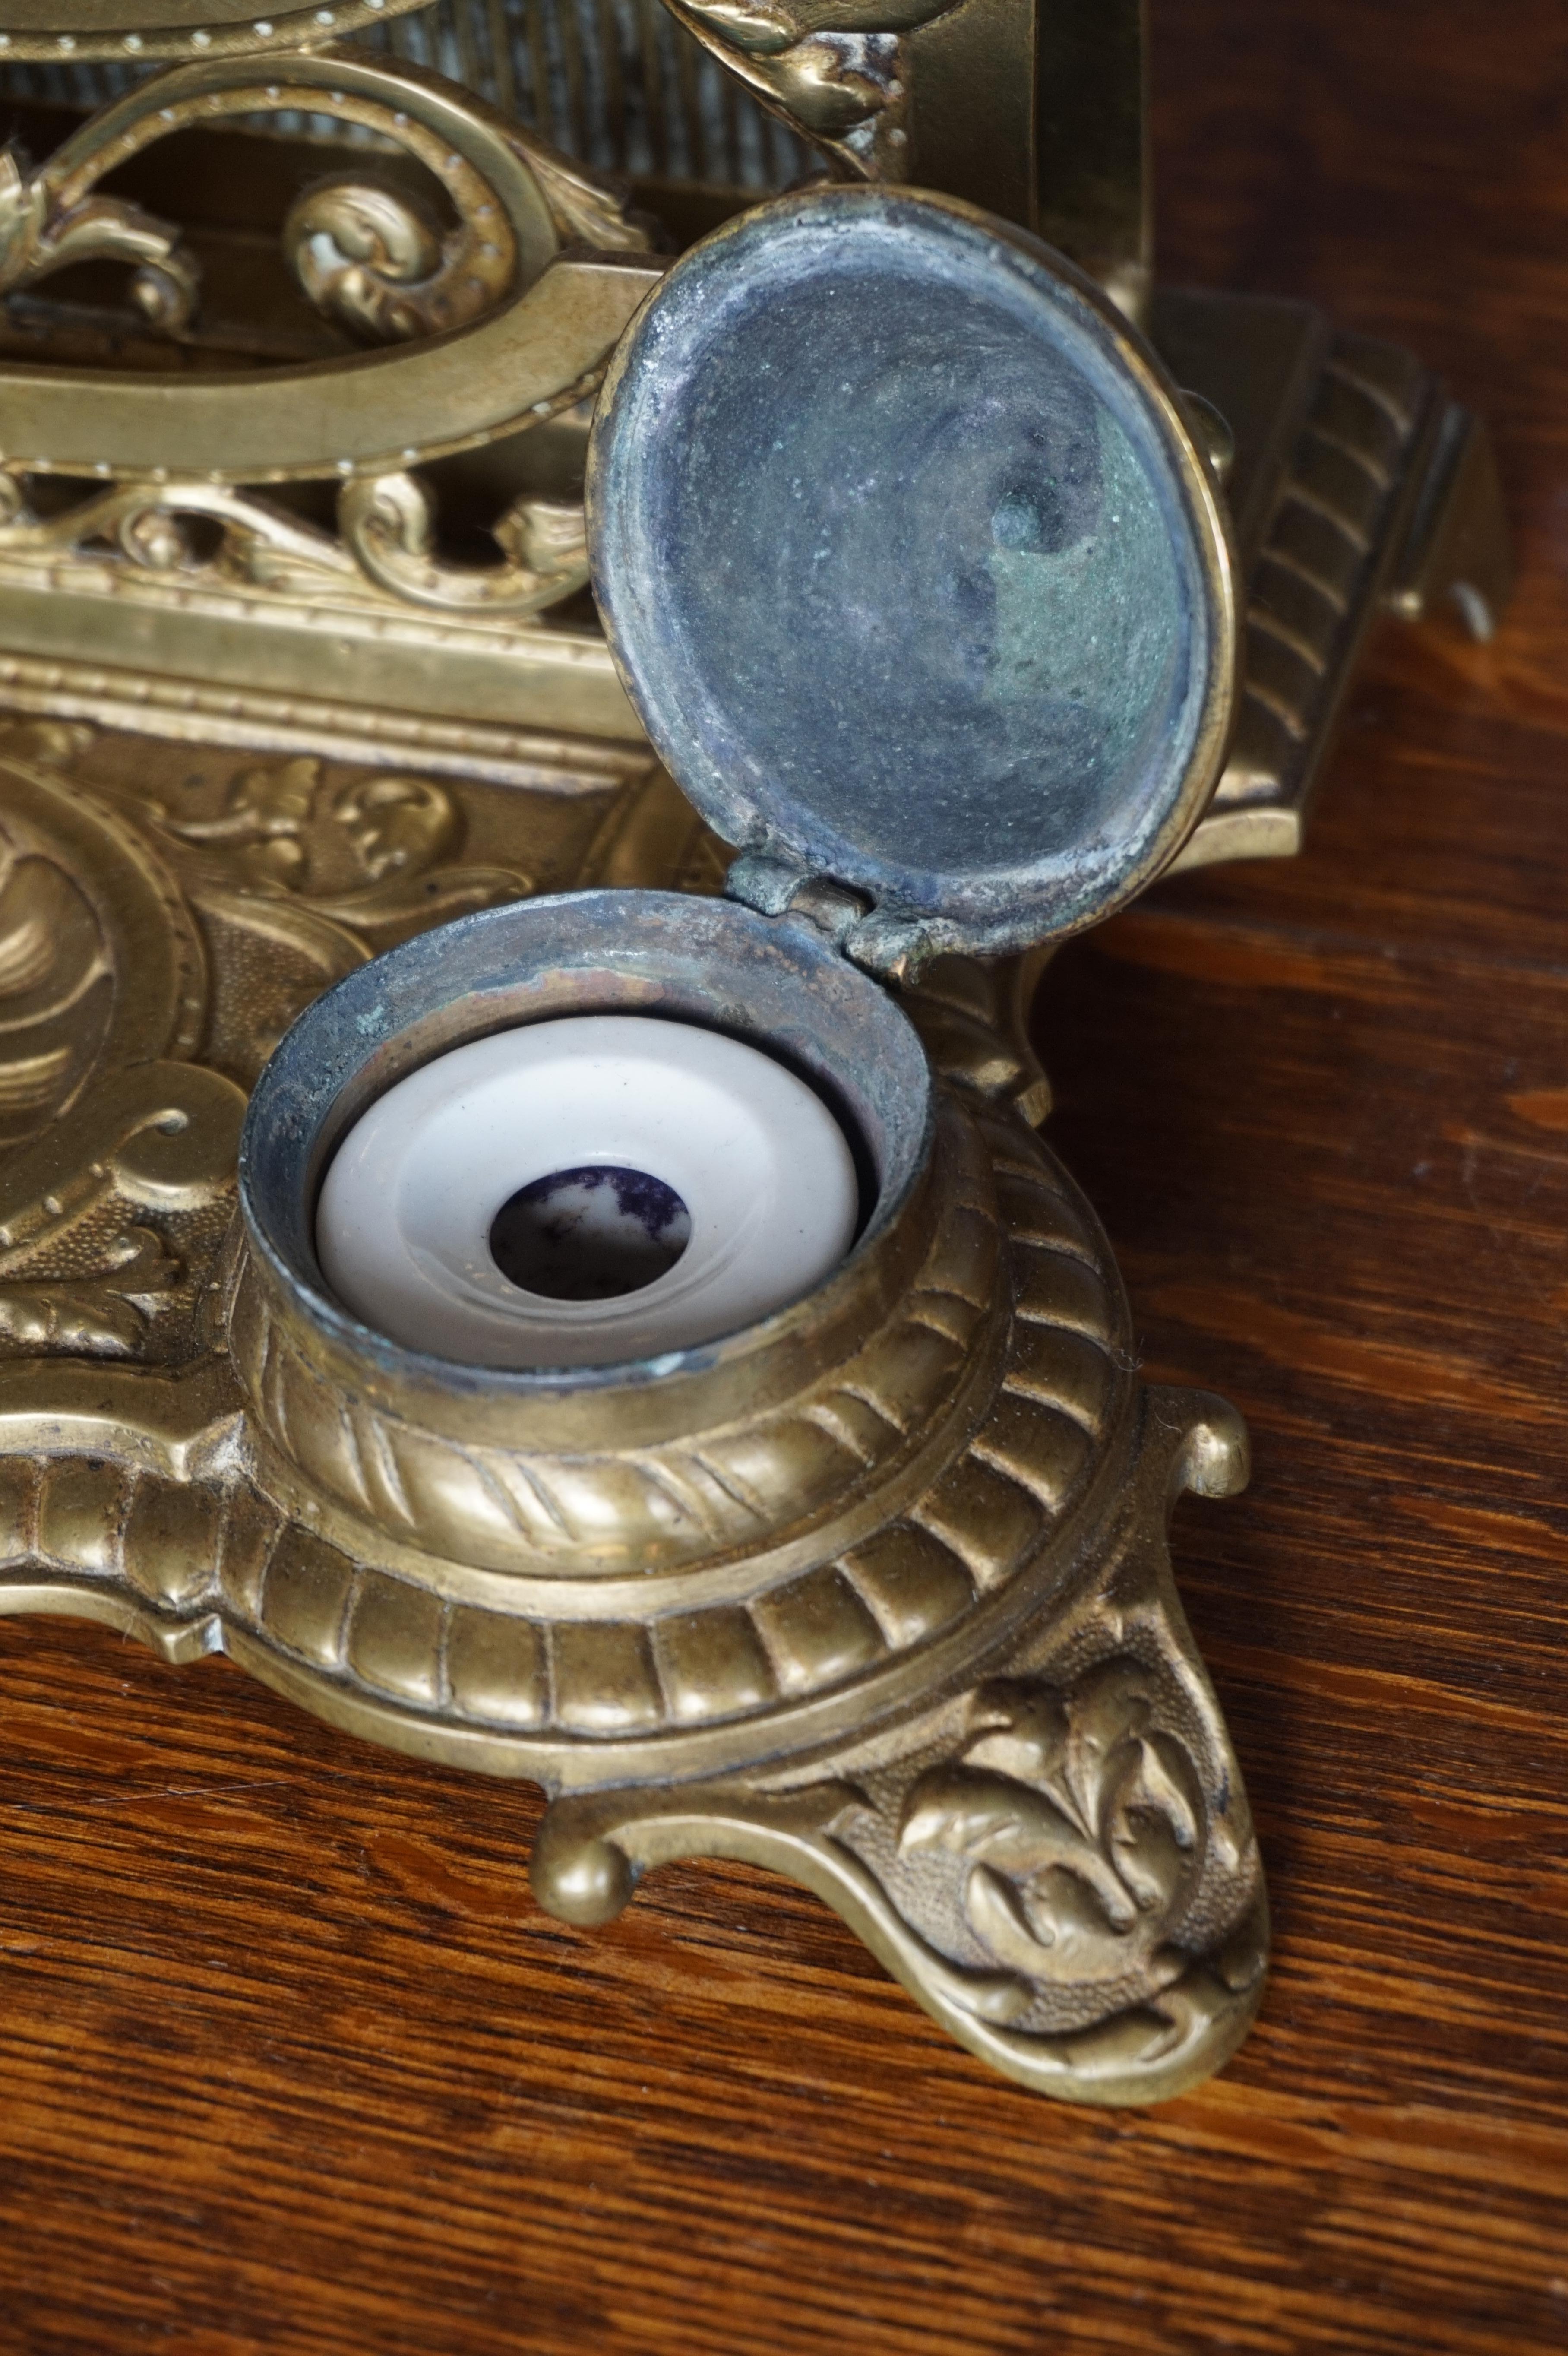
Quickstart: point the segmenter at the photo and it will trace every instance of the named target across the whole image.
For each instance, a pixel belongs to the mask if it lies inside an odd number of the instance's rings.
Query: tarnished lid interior
[[[1173,855],[1202,809],[1221,759],[1234,680],[1235,638],[1225,529],[1207,471],[1156,362],[1108,305],[1058,255],[963,206],[903,191],[823,187],[757,209],[690,251],[649,299],[619,354],[596,419],[590,470],[590,534],[595,591],[623,675],[656,748],[700,811],[730,842],[852,887],[928,947],[1000,950],[1074,929],[1124,900]]]

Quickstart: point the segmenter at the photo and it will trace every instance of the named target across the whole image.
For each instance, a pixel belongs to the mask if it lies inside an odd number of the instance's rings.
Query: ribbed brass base
[[[1171,1586],[1163,1526],[1181,1487],[1222,1495],[1245,1479],[1245,1438],[1221,1402],[1137,1384],[1123,1289],[1093,1215],[1017,1109],[1041,1108],[1041,1077],[1009,1030],[1018,975],[950,964],[909,999],[932,1052],[936,1116],[873,1243],[817,1296],[667,1382],[519,1398],[515,1383],[439,1382],[331,1334],[234,1218],[237,1137],[246,1093],[281,1029],[327,984],[442,915],[513,901],[532,884],[711,882],[712,858],[685,808],[656,775],[531,793],[17,723],[0,765],[0,988],[6,1027],[0,1201],[0,1492],[5,1609],[75,1612],[126,1629],[177,1661],[220,1649],[310,1709],[375,1740],[491,1773],[534,1776],[555,1795],[533,1867],[542,1901],[577,1922],[613,1914],[645,1868],[681,1854],[747,1855],[819,1890],[955,2035],[1027,2083],[1094,2102],[1155,2100],[1217,2067],[1243,2034],[1262,1987],[1264,1904],[1239,1771]],[[899,1015],[876,985],[836,959],[847,991]]]

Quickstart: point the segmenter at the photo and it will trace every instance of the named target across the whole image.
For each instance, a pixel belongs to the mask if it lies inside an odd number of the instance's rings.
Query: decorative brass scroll
[[[134,263],[134,294],[152,322],[177,336],[199,297],[195,266],[175,235],[123,203],[93,195],[95,182],[150,143],[186,127],[269,108],[309,108],[377,134],[427,167],[451,204],[457,225],[440,233],[402,191],[341,177],[305,192],[284,224],[284,243],[306,292],[324,309],[393,348],[246,376],[97,377],[87,371],[0,368],[6,441],[0,475],[0,578],[190,613],[193,604],[267,615],[321,605],[392,615],[409,605],[464,613],[528,614],[571,593],[587,578],[579,508],[523,494],[492,525],[500,562],[487,568],[444,562],[435,542],[435,496],[408,470],[442,453],[517,435],[570,409],[592,389],[620,329],[651,282],[642,234],[595,185],[449,85],[354,54],[330,51],[291,59],[284,82],[266,60],[206,61],[155,78],[97,116],[29,178],[7,157],[10,242],[0,252],[0,282],[24,283],[87,255]],[[336,531],[268,500],[264,486],[314,478],[340,482]],[[78,504],[39,503],[37,484],[64,476],[81,481]],[[196,528],[214,525],[217,539],[198,545]]]
[[[1164,1494],[1189,1484],[1219,1495],[1245,1479],[1245,1445],[1231,1410],[1199,1395],[1152,1392],[1147,1402],[1153,1435],[1138,1465],[1142,1528],[1088,1598],[1009,1655],[1005,1674],[969,1686],[913,1739],[842,1747],[815,1776],[777,1775],[654,1793],[613,1793],[556,1799],[536,1840],[531,1876],[542,1902],[569,1920],[593,1924],[621,1911],[644,1871],[684,1856],[732,1855],[791,1874],[832,1904],[925,2008],[963,2044],[1019,2083],[1092,2103],[1160,2101],[1217,2068],[1246,2033],[1263,1989],[1269,1929],[1257,1850],[1229,1742],[1177,1602],[1163,1540]]]
[[[169,333],[187,325],[197,306],[199,292],[197,265],[176,230],[125,201],[94,196],[56,161],[37,174],[25,174],[13,149],[0,155],[0,294],[31,284],[83,261],[108,260],[133,264],[133,298],[150,325]]]
[[[1146,123],[1146,0],[1092,0],[1089,5],[1022,6],[1018,0],[666,0],[673,14],[759,98],[815,147],[836,176],[901,181],[956,195],[1044,236],[1100,281],[1131,316],[1144,317],[1152,281],[1152,211]]]
[[[344,541],[364,574],[401,599],[450,611],[534,612],[582,585],[589,573],[581,503],[528,498],[516,502],[490,527],[504,561],[496,567],[443,564],[434,552],[433,497],[415,477],[400,472],[351,482],[339,497],[338,518]]]
[[[510,751],[517,730],[562,730],[634,744],[640,734],[592,616],[570,604],[586,578],[576,487],[591,394],[613,343],[663,267],[645,234],[593,180],[464,89],[336,41],[347,16],[310,17],[311,48],[278,55],[280,20],[235,21],[221,55],[193,14],[187,64],[112,101],[31,174],[13,155],[0,177],[0,291],[37,287],[84,254],[126,263],[133,307],[173,347],[201,328],[199,273],[181,232],[99,184],[171,132],[304,115],[389,145],[324,150],[334,168],[278,213],[294,278],[346,339],[334,358],[241,371],[65,369],[32,346],[25,367],[0,362],[0,691],[23,707],[187,734],[218,726],[261,748],[403,747],[413,764],[440,743],[526,776]],[[1265,300],[1162,295],[1149,320],[1162,359],[1225,414],[1239,445],[1232,504],[1249,509],[1248,687],[1232,761],[1186,860],[1289,851],[1361,636],[1385,597],[1405,615],[1457,594],[1472,626],[1486,629],[1506,585],[1506,554],[1486,439],[1404,356],[1364,342],[1336,356],[1316,315]],[[785,116],[799,96],[833,169],[949,187],[1043,230],[1138,310],[1147,289],[1141,0],[1038,10],[983,0],[933,10],[912,0],[695,11],[681,0],[681,21]],[[1288,578],[1290,537],[1313,537],[1296,509],[1322,512],[1328,546],[1303,558],[1324,594]],[[487,450],[496,463],[460,499],[432,466]],[[123,54],[112,25],[96,51],[83,27],[61,23],[72,56]],[[385,165],[389,147],[430,175],[431,205]],[[320,664],[324,627],[340,651],[327,694]]]

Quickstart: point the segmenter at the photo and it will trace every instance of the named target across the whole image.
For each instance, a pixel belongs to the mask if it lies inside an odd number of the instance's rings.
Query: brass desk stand
[[[137,1634],[167,1659],[219,1651],[347,1729],[458,1766],[537,1777],[552,1794],[532,1866],[547,1905],[579,1922],[604,1920],[645,1869],[677,1855],[735,1854],[780,1867],[819,1891],[955,2036],[1008,2075],[1094,2102],[1154,2101],[1195,2083],[1234,2049],[1261,1996],[1267,1910],[1239,1769],[1171,1584],[1164,1524],[1183,1489],[1224,1496],[1246,1475],[1240,1420],[1221,1400],[1136,1380],[1130,1320],[1113,1258],[1091,1210],[1031,1128],[1046,1091],[1019,1033],[1040,950],[987,965],[856,895],[854,877],[778,857],[788,828],[732,872],[655,763],[598,626],[544,608],[581,588],[589,563],[571,482],[523,482],[496,529],[501,562],[460,562],[442,550],[425,469],[535,435],[581,444],[583,404],[666,262],[588,177],[453,88],[350,49],[296,46],[369,21],[367,7],[13,36],[14,52],[177,56],[12,192],[13,287],[91,254],[132,262],[145,317],[178,337],[194,279],[178,238],[122,198],[92,193],[117,161],[187,123],[276,110],[350,122],[423,165],[446,192],[443,220],[365,173],[304,194],[284,241],[314,297],[382,347],[241,374],[4,368],[3,693],[21,718],[0,752],[0,1606],[79,1612]],[[711,1008],[794,1026],[885,1136],[863,1241],[835,1278],[702,1361],[529,1391],[396,1351],[321,1302],[309,1263],[312,1191],[346,1105],[465,1035],[542,1009]],[[1126,381],[1141,386],[1189,518],[1198,518],[1211,629],[1203,715],[1155,845],[1123,894],[1159,865],[1289,850],[1356,652],[1374,615],[1451,593],[1487,628],[1507,574],[1480,433],[1407,358],[1297,306],[1157,295],[1148,316],[1167,374],[1072,273],[1056,274]],[[903,149],[944,178],[926,27],[747,25],[750,82],[851,177],[885,177]],[[993,205],[1067,235],[1127,310],[1147,297],[1146,206]],[[246,1096],[259,1082],[241,1217],[234,1191]],[[1005,946],[1060,935],[1096,905],[1006,932]],[[584,903],[528,899],[571,884],[602,888]]]

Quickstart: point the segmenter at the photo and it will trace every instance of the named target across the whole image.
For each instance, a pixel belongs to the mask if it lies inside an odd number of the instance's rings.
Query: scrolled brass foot
[[[1239,2044],[1260,2002],[1267,1955],[1267,1910],[1257,1848],[1235,1756],[1176,1598],[1162,1528],[1161,1495],[1230,1494],[1246,1479],[1245,1434],[1233,1410],[1203,1394],[1149,1391],[1125,1533],[1064,1622],[1052,1616],[991,1658],[955,1696],[787,1773],[767,1771],[677,1788],[569,1794],[553,1800],[536,1840],[530,1875],[540,1903],[562,1920],[591,1927],[615,1918],[651,1869],[683,1858],[735,1858],[788,1874],[828,1902],[925,2009],[971,2051],[1019,2083],[1071,2099],[1106,2104],[1162,2101],[1208,2076]]]

